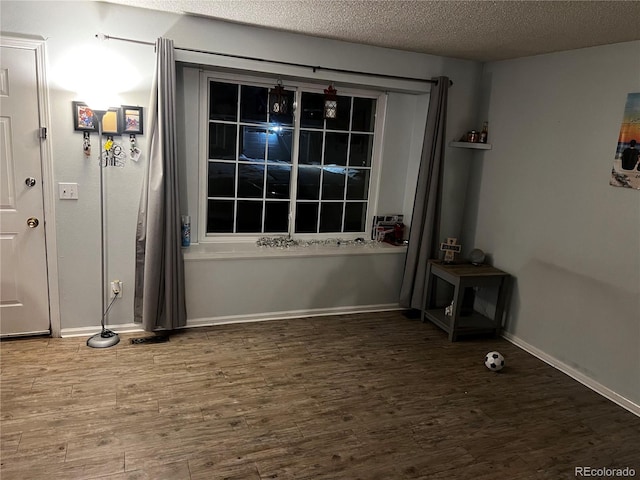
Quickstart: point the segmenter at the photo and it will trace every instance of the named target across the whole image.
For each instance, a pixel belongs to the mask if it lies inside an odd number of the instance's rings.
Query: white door
[[[49,333],[50,326],[43,198],[43,186],[39,129],[40,125],[36,63],[34,50],[2,46],[0,58],[0,278],[0,336],[42,333]]]

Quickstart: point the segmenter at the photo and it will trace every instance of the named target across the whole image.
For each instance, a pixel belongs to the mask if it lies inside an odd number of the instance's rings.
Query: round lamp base
[[[116,345],[120,340],[119,336],[115,333],[108,330],[94,335],[87,340],[87,346],[94,348],[107,348]]]

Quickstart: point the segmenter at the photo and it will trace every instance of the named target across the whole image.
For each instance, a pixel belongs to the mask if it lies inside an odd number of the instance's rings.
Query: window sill
[[[261,247],[252,242],[250,243],[205,243],[195,244],[183,249],[185,261],[221,260],[226,259],[252,259],[331,256],[352,255],[404,254],[407,246],[395,246],[385,243],[379,243],[359,245],[326,245],[298,246],[286,248],[268,247]]]

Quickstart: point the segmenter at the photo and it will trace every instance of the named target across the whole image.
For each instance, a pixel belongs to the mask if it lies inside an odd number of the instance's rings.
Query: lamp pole
[[[99,143],[99,166],[100,208],[101,270],[101,332],[94,335],[87,340],[87,346],[95,348],[106,348],[116,345],[120,340],[118,334],[105,328],[105,318],[108,311],[108,306],[106,309],[106,285],[105,250],[104,205],[104,185],[103,170],[106,166],[102,162],[103,150],[102,140],[103,132],[103,120],[107,110],[92,110],[96,116],[98,125]]]

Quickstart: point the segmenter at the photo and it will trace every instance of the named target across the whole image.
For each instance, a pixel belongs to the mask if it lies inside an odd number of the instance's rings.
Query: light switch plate
[[[59,183],[59,198],[65,200],[78,200],[78,183]]]

